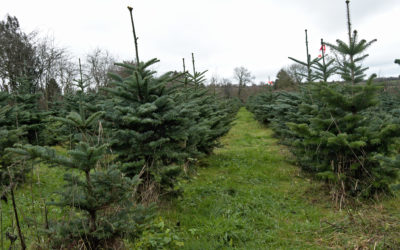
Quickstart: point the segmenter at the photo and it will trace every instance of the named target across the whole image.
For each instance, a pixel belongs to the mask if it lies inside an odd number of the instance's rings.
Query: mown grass
[[[196,175],[191,179],[181,184],[184,194],[182,198],[164,206],[160,211],[161,216],[165,217],[171,227],[174,226],[185,245],[184,249],[296,249],[377,248],[400,248],[400,201],[399,197],[387,198],[381,202],[371,201],[366,204],[350,206],[339,210],[331,200],[323,184],[304,175],[290,163],[291,156],[283,146],[278,145],[277,140],[273,138],[273,132],[256,122],[248,111],[241,109],[238,114],[236,124],[222,140],[224,147],[215,151],[213,155],[203,160]]]

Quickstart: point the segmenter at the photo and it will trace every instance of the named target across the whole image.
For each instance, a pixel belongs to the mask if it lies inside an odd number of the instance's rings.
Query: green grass
[[[196,175],[188,181],[181,184],[184,194],[182,198],[164,206],[160,211],[161,216],[165,217],[171,227],[175,227],[178,234],[185,243],[184,249],[325,249],[366,247],[379,249],[385,247],[400,248],[400,199],[396,198],[340,210],[335,207],[322,183],[311,180],[290,163],[291,156],[283,146],[278,145],[277,140],[272,137],[273,132],[256,122],[248,111],[242,108],[238,114],[236,124],[222,142],[225,146],[206,159],[203,159]]]
[[[42,164],[34,167],[32,171],[27,175],[25,183],[17,187],[15,191],[17,208],[22,231],[29,250],[30,249],[36,249],[40,243],[46,245],[46,238],[43,233],[45,222],[45,206],[48,211],[47,219],[50,221],[61,218],[67,214],[65,211],[58,207],[46,205],[49,202],[57,200],[58,197],[56,192],[60,190],[64,182],[63,177],[66,172],[63,168],[56,167],[52,167]],[[4,249],[8,249],[9,245],[9,241],[5,238],[4,234],[8,231],[14,235],[18,235],[15,224],[15,219],[12,207],[11,197],[8,195],[8,204],[2,201],[3,225],[2,223],[3,231]],[[20,244],[19,238],[15,244],[16,250]],[[54,147],[60,152],[66,151],[59,147]]]
[[[33,242],[45,242],[45,239],[40,232],[44,230],[45,219],[44,212],[46,203],[57,199],[56,191],[59,190],[63,182],[64,170],[59,168],[52,168],[42,165],[39,167],[35,167],[33,171],[27,177],[27,182],[21,186],[17,187],[16,194],[16,201],[20,223],[25,240],[28,244],[29,248],[33,248]],[[2,202],[3,218],[3,236],[7,230],[8,232],[18,236],[16,228],[11,226],[16,224],[12,206],[11,198],[9,197],[8,203]],[[64,213],[60,208],[53,206],[47,206],[48,212],[48,219],[51,220],[62,217]],[[4,238],[4,249],[7,249],[9,245],[9,241]],[[19,239],[16,244],[19,245]]]

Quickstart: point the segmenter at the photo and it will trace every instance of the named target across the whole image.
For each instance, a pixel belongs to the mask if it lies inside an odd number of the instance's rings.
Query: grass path
[[[289,163],[290,156],[284,148],[277,144],[277,140],[272,137],[273,132],[256,122],[248,111],[243,108],[238,112],[236,124],[222,142],[226,146],[215,151],[215,154],[202,161],[195,177],[181,184],[184,191],[183,197],[160,211],[170,226],[174,226],[183,241],[186,249],[313,249],[370,247],[399,246],[400,233],[399,218],[399,199],[391,199],[380,204],[371,204],[355,211],[348,209],[340,211],[334,208],[327,195],[321,190],[322,184],[302,176],[298,169]]]

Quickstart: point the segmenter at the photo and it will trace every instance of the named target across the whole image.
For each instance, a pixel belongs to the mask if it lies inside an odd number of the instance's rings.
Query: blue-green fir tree
[[[346,0],[347,16],[348,43],[344,42],[343,40],[337,39],[336,44],[326,43],[331,49],[337,53],[337,67],[338,73],[344,81],[349,82],[353,84],[363,81],[366,75],[365,72],[369,67],[362,67],[362,61],[369,56],[365,52],[371,45],[377,41],[376,39],[370,40],[372,41],[367,41],[364,39],[359,40],[357,30],[352,30],[352,25],[350,15],[350,1]]]
[[[140,178],[136,175],[128,179],[113,163],[113,158],[110,154],[108,144],[103,143],[101,129],[101,117],[105,114],[99,111],[92,114],[86,118],[84,104],[85,84],[79,80],[77,85],[81,87],[79,110],[73,111],[65,117],[54,117],[53,119],[71,128],[73,141],[71,148],[66,154],[61,153],[52,148],[28,145],[19,145],[15,148],[7,149],[10,154],[19,155],[26,160],[33,160],[37,158],[55,167],[62,167],[67,170],[64,176],[65,186],[58,192],[59,199],[49,203],[67,210],[69,214],[66,218],[51,222],[47,231],[53,248],[71,249],[83,246],[87,249],[113,249],[122,247],[124,239],[133,240],[138,236],[142,225],[148,218],[143,207],[135,205],[134,196]]]

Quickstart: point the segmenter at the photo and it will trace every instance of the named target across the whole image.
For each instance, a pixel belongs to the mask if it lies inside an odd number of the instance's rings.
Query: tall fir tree
[[[81,98],[80,109],[75,112],[71,112],[66,118],[54,117],[53,119],[71,127],[73,132],[74,143],[66,155],[48,147],[25,145],[19,145],[15,148],[8,149],[9,153],[22,155],[24,160],[32,160],[36,158],[53,166],[63,167],[69,170],[64,176],[65,185],[59,192],[59,199],[49,204],[69,209],[69,217],[51,223],[48,231],[52,248],[77,248],[83,246],[87,249],[114,249],[123,247],[123,239],[134,239],[140,232],[141,225],[146,219],[145,209],[140,206],[136,206],[132,198],[139,183],[139,177],[127,178],[112,162],[112,156],[108,154],[108,144],[104,144],[101,139],[100,118],[105,113],[97,112],[85,119],[84,98]],[[84,95],[85,87],[82,82],[78,81],[82,86],[80,95]]]
[[[327,57],[325,51],[326,46],[322,38],[321,41],[321,59],[315,62],[315,64],[311,67],[315,70],[313,73],[315,77],[316,80],[320,80],[324,82],[327,82],[329,78],[330,77],[335,74],[337,69],[334,65],[335,60]]]
[[[361,85],[319,85],[314,87],[313,92],[314,100],[318,100],[322,105],[314,106],[314,111],[308,110],[315,114],[309,124],[289,123],[290,127],[298,138],[294,143],[295,153],[303,167],[314,172],[320,177],[331,183],[341,197],[348,195],[369,197],[377,193],[389,191],[391,183],[396,180],[397,170],[388,164],[384,164],[378,159],[380,155],[391,156],[394,152],[392,148],[400,134],[398,125],[389,120],[381,119],[375,114],[367,112],[378,104],[378,90],[381,88],[373,83],[373,77],[371,77],[365,86]]]
[[[207,70],[200,72],[196,71],[195,60],[194,53],[192,53],[192,60],[193,74],[188,73],[188,75],[189,81],[190,81],[194,84],[195,88],[196,89],[197,89],[202,86],[204,87],[205,77],[205,73],[206,75]]]
[[[112,131],[112,147],[118,154],[117,159],[122,163],[124,172],[129,176],[133,176],[139,173],[143,167],[148,168],[150,172],[165,164],[169,164],[182,161],[187,155],[183,146],[187,138],[188,119],[190,110],[185,107],[184,103],[178,103],[173,99],[176,88],[168,88],[167,85],[176,79],[172,72],[167,73],[159,77],[154,76],[155,72],[147,69],[152,65],[158,62],[157,58],[145,63],[140,62],[139,65],[117,64],[132,72],[127,78],[123,78],[116,74],[109,74],[113,79],[113,88],[105,89],[110,93],[113,98],[109,100],[109,107],[113,109],[114,113],[108,112],[110,123],[113,127]]]
[[[299,74],[305,77],[309,83],[314,81],[315,79],[315,75],[313,75],[312,67],[319,59],[320,58],[311,59],[311,54],[310,56],[309,51],[308,32],[306,28],[305,33],[306,52],[306,58],[307,58],[306,62],[290,57],[287,57],[290,59],[295,62],[305,66],[307,67],[307,74]]]
[[[378,40],[374,39],[368,42],[365,39],[359,40],[357,31],[352,29],[350,14],[350,1],[346,0],[347,20],[348,38],[348,42],[347,44],[343,41],[339,39],[336,40],[336,45],[330,43],[326,43],[331,49],[335,51],[339,54],[337,60],[338,66],[337,64],[338,73],[344,81],[350,82],[353,84],[363,81],[366,75],[365,72],[369,67],[363,67],[361,63],[369,55],[364,53],[371,45]]]
[[[205,79],[205,72],[197,72],[193,55],[192,53],[193,74],[188,73],[184,64],[184,72],[180,74],[169,72],[157,77],[156,72],[148,69],[159,61],[155,59],[145,62],[139,61],[139,54],[137,48],[137,39],[133,21],[132,8],[128,8],[131,17],[135,49],[136,63],[132,64],[123,63],[118,65],[125,69],[126,75],[110,74],[113,80],[112,87],[105,89],[111,98],[104,103],[103,107],[107,112],[107,126],[111,132],[111,144],[113,151],[117,153],[116,160],[120,162],[123,171],[130,177],[140,174],[144,180],[143,186],[146,190],[146,185],[155,184],[159,192],[163,193],[173,190],[173,185],[182,168],[179,166],[191,159],[210,152],[217,144],[216,139],[228,131],[232,120],[227,108],[207,94],[207,90],[203,87]]]

